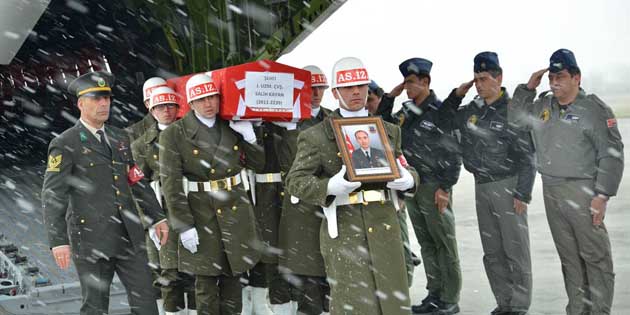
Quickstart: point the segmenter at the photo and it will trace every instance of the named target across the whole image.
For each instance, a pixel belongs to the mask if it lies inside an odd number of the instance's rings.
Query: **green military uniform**
[[[160,171],[163,190],[169,212],[169,221],[174,230],[181,233],[195,227],[199,237],[198,251],[193,254],[179,242],[179,270],[197,275],[196,285],[197,307],[200,314],[212,312],[223,314],[238,314],[241,309],[241,287],[239,281],[239,275],[253,267],[260,260],[260,253],[256,247],[260,241],[256,228],[255,219],[246,189],[240,181],[240,172],[244,165],[255,170],[264,166],[264,153],[261,147],[247,142],[228,126],[228,122],[217,118],[211,129],[201,122],[191,110],[185,117],[174,123],[161,133],[159,158],[162,162]],[[217,293],[217,280],[220,288]]]
[[[374,314],[409,314],[410,304],[400,228],[395,208],[392,201],[383,201],[337,206],[338,237],[332,239],[328,232],[326,221],[323,221],[320,232],[320,244],[328,278],[331,282],[331,314],[340,314],[347,313],[367,315]],[[335,196],[327,196],[327,185],[331,177],[339,172],[343,163],[339,153],[332,127],[332,118],[342,118],[338,109],[321,123],[300,133],[296,157],[287,179],[288,193],[307,203],[327,208],[333,201]],[[393,124],[385,123],[385,128],[396,156],[401,155],[400,136],[400,129]],[[360,190],[386,190],[384,183],[364,183]],[[418,183],[416,173],[411,169],[415,182]]]
[[[289,293],[288,283],[284,281],[278,272],[278,259],[277,255],[278,241],[278,230],[281,212],[282,200],[284,195],[282,181],[283,176],[280,172],[275,146],[276,138],[280,136],[276,133],[280,127],[264,121],[261,126],[255,127],[257,138],[262,140],[265,153],[265,164],[263,168],[254,170],[251,185],[254,185],[255,199],[254,211],[258,229],[262,237],[262,243],[260,244],[261,260],[248,274],[248,285],[257,288],[269,288],[269,297],[271,304],[282,304],[287,302]]]
[[[188,293],[188,309],[195,309],[194,288],[194,278],[187,274],[178,272],[178,249],[179,235],[176,231],[171,230],[166,244],[159,249],[159,260],[152,262],[153,257],[149,255],[149,262],[159,266],[160,270],[160,278],[154,283],[161,288],[161,296],[164,300],[164,309],[168,312],[176,312],[186,308],[185,297],[185,293]],[[160,166],[159,159],[159,136],[160,132],[156,122],[152,127],[148,128],[145,133],[132,143],[132,150],[134,158],[145,175],[151,182],[152,188],[161,191],[155,195],[164,207],[165,206],[159,182],[159,170]],[[158,253],[153,241],[149,239],[147,245],[151,245]]]
[[[148,130],[154,127],[158,123],[150,112],[149,112],[140,120],[125,129],[128,133],[132,143],[139,138]],[[145,236],[146,246],[146,250],[148,257],[150,267],[155,281],[160,277],[160,270],[159,253],[154,243],[149,237],[147,232]],[[154,291],[156,299],[161,299],[161,292],[157,287]],[[138,212],[142,213],[140,207]],[[149,227],[145,227],[146,230]]]
[[[157,122],[151,113],[147,113],[143,118],[125,129],[128,132],[132,142],[142,136],[145,132],[154,127]]]
[[[509,119],[514,124],[531,127],[537,159],[537,169],[542,174],[544,199],[547,217],[555,244],[561,260],[566,289],[569,300],[566,314],[610,314],[614,290],[614,275],[609,237],[604,224],[598,227],[593,226],[590,206],[592,198],[597,194],[612,196],[616,195],[623,171],[623,145],[613,112],[604,102],[594,95],[588,95],[581,89],[571,106],[562,107],[551,93],[542,93],[534,103],[536,91],[528,89],[524,83],[515,90]]]
[[[286,196],[284,199],[279,231],[279,247],[282,253],[279,258],[279,263],[282,272],[300,278],[293,284],[291,299],[298,302],[298,311],[305,314],[321,314],[326,307],[326,295],[330,292],[327,284],[324,263],[320,248],[319,235],[323,214],[320,206],[306,203]],[[280,152],[278,156],[283,171],[288,172],[295,158],[297,147],[297,131],[289,131],[282,135],[285,145],[279,147]],[[297,127],[298,131],[304,131],[319,123],[329,116],[331,111],[321,106],[318,114],[310,119],[299,122]]]
[[[123,130],[105,125],[104,129],[105,139],[99,140],[81,121],[52,140],[49,146],[49,160],[43,183],[42,200],[45,221],[51,247],[70,245],[74,262],[78,271],[83,295],[81,314],[102,314],[108,311],[110,285],[115,271],[127,289],[130,305],[137,314],[154,314],[158,311],[151,291],[151,275],[146,267],[147,261],[144,246],[145,234],[141,218],[150,217],[147,226],[166,218],[146,180],[130,185],[127,178],[131,168],[134,164],[128,136]],[[144,215],[140,216],[136,208],[135,199],[143,210]],[[103,285],[93,286],[93,276]]]

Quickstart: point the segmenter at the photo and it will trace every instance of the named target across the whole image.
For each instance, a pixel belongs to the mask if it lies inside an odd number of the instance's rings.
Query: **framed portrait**
[[[343,162],[346,166],[349,181],[372,182],[385,182],[400,178],[399,170],[395,161],[394,153],[388,139],[381,117],[360,117],[358,118],[345,118],[333,119],[332,122],[337,144],[340,151]]]

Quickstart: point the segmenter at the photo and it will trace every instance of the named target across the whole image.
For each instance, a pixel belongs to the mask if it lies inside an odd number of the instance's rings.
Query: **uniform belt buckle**
[[[355,204],[359,203],[359,193],[357,192],[353,192],[348,195],[348,199],[350,204]]]
[[[267,173],[266,176],[267,183],[271,183],[274,182],[273,173]]]
[[[219,186],[219,181],[210,181],[210,187],[211,191],[218,191],[220,189]]]
[[[369,191],[363,191],[363,197],[364,203],[374,202],[378,201],[382,201],[384,199],[381,191],[371,190],[367,190]]]

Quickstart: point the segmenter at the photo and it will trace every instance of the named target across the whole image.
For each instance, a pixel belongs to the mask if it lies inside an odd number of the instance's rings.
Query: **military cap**
[[[570,69],[575,69],[579,70],[576,59],[574,55],[570,50],[566,49],[559,49],[553,53],[550,59],[549,72],[555,73],[561,71],[565,69],[569,70]]]
[[[369,84],[368,83],[369,92],[372,93],[376,93],[380,87],[379,86],[374,80],[371,80]]]
[[[113,75],[110,73],[102,71],[97,71],[84,74],[72,81],[68,87],[68,92],[78,97],[85,96],[111,96],[114,79]]]
[[[429,75],[432,67],[432,62],[426,59],[420,58],[413,58],[406,60],[399,65],[399,69],[404,78],[412,74],[421,75],[419,74]]]
[[[474,72],[476,73],[495,70],[501,70],[499,62],[498,55],[494,52],[487,51],[479,53],[475,56],[474,61]]]

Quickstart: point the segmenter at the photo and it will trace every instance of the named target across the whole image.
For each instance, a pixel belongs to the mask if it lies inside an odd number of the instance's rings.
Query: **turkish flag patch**
[[[610,128],[615,127],[617,124],[617,120],[614,118],[610,118],[612,119],[607,119],[607,127]]]
[[[398,158],[398,160],[403,167],[407,168],[408,166],[408,164],[406,159],[402,153]]]
[[[138,182],[144,178],[144,174],[140,168],[135,164],[130,168],[127,177],[128,175],[128,181],[129,185],[133,186],[134,185]]]

